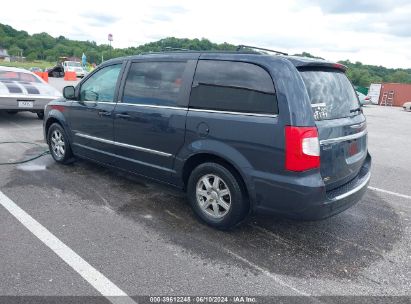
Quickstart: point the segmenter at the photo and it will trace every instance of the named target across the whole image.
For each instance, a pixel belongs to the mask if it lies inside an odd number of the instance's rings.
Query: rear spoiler
[[[313,61],[315,62],[310,62],[298,63],[294,65],[300,70],[316,68],[325,68],[336,69],[346,72],[347,68],[348,67],[344,65],[339,63],[324,62],[318,61]]]

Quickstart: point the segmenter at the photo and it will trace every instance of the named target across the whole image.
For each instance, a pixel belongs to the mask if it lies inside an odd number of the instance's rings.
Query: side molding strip
[[[172,154],[160,151],[150,149],[138,146],[131,145],[123,143],[96,137],[81,133],[75,133],[75,135],[80,137],[89,139],[97,141],[104,143],[122,147],[132,149],[139,151],[145,152],[162,156],[166,157],[170,157],[173,155]]]

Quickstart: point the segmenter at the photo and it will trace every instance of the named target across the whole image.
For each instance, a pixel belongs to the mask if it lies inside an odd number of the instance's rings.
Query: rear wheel
[[[191,205],[197,216],[204,222],[213,227],[220,229],[228,229],[234,227],[242,221],[248,213],[249,205],[244,191],[239,180],[228,169],[221,165],[216,163],[204,163],[194,169],[189,178],[187,187],[188,197]]]
[[[65,164],[69,163],[72,159],[73,155],[68,141],[67,136],[63,128],[57,123],[55,123],[50,126],[48,133],[47,140],[49,147],[50,152],[54,160],[59,163]]]

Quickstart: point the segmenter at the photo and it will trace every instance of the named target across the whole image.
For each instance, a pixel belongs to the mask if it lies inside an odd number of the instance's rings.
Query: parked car
[[[85,69],[82,66],[80,62],[72,61],[63,61],[62,64],[62,66],[64,70],[64,72],[75,72],[77,77],[83,78],[87,73]]]
[[[48,76],[51,77],[59,78],[64,77],[64,69],[62,65],[61,64],[57,64],[56,66],[49,68],[46,71],[48,72]]]
[[[52,156],[56,162],[66,164],[75,157],[84,158],[134,173],[184,189],[192,207],[199,218],[213,227],[227,229],[240,223],[251,213],[274,213],[301,219],[322,219],[343,211],[359,201],[366,191],[370,176],[371,159],[367,147],[367,124],[352,85],[345,74],[345,66],[320,60],[282,55],[253,54],[248,52],[168,52],[113,59],[101,64],[75,87],[67,85],[63,92],[64,98],[49,103],[45,111],[44,134]]]
[[[406,111],[411,111],[411,102],[405,102],[403,105],[403,109]]]
[[[359,101],[362,106],[372,104],[371,98],[368,96],[367,96],[360,92],[356,91],[357,95],[359,99]]]
[[[5,111],[11,114],[23,111],[29,111],[37,114],[39,119],[43,119],[45,105],[50,101],[62,97],[62,94],[36,75],[28,70],[17,68],[0,66],[0,111]]]

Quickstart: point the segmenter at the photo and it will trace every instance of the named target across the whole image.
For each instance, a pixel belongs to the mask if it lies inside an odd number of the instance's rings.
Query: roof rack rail
[[[181,48],[165,47],[161,49],[163,50],[161,51],[190,51],[189,49]]]
[[[273,52],[277,54],[285,55],[289,55],[286,53],[274,50],[263,48],[253,46],[243,45],[239,45],[236,50],[237,52],[241,50],[242,49],[247,48],[257,50],[264,51]]]

